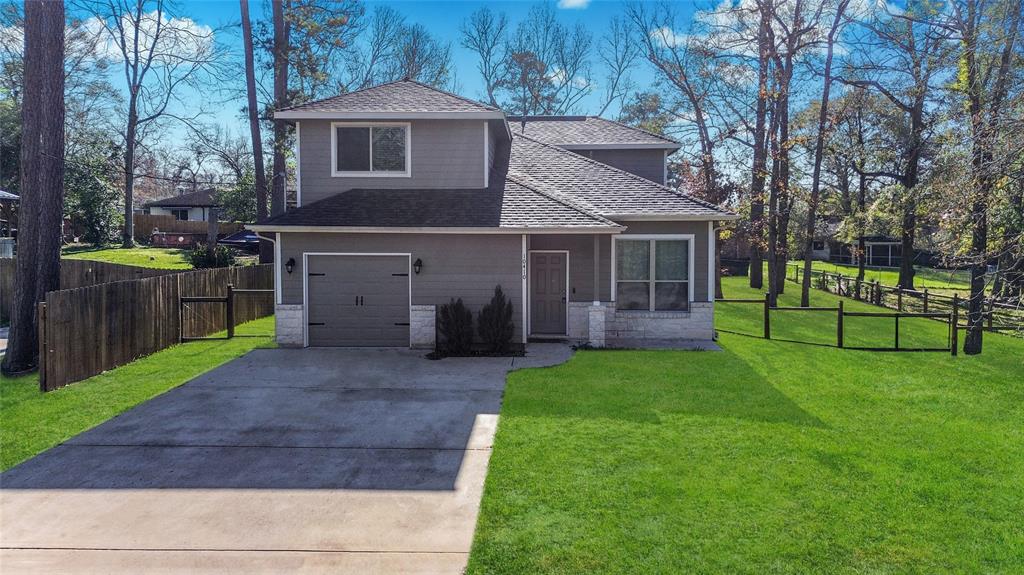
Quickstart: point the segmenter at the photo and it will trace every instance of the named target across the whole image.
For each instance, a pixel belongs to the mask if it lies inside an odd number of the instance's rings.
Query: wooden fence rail
[[[61,259],[60,285],[62,290],[71,289],[119,281],[133,280],[181,273],[182,270],[167,270],[86,260]],[[0,322],[5,323],[10,319],[10,308],[13,303],[16,259],[0,259]]]
[[[949,351],[953,357],[957,355],[958,306],[954,306],[951,311],[946,313],[882,312],[845,312],[843,300],[838,301],[836,307],[820,307],[770,306],[770,294],[765,293],[764,299],[738,299],[716,298],[715,303],[728,303],[757,304],[763,307],[763,339],[772,339],[772,314],[779,312],[822,312],[836,315],[836,343],[834,347],[870,351]],[[845,321],[847,317],[893,318],[894,322],[894,343],[892,347],[852,347],[845,345]],[[927,347],[909,348],[900,346],[900,318],[927,318],[944,320],[949,326],[947,345],[943,347]]]
[[[205,335],[227,329],[223,309],[179,309],[181,297],[223,297],[229,284],[245,289],[273,289],[272,264],[263,265],[195,271],[49,292],[40,312],[40,388],[48,391],[82,380],[179,342],[182,333]],[[273,314],[273,297],[240,297],[233,311],[235,325]]]
[[[927,288],[920,290],[905,289],[899,286],[887,286],[875,280],[870,282],[862,281],[850,276],[817,270],[812,270],[812,286],[823,291],[903,312],[918,312],[922,313],[939,312],[947,315],[955,309],[966,310],[970,300],[962,298],[957,294],[949,295],[933,293]],[[987,298],[982,302],[984,329],[992,331],[1019,331],[1024,333],[1024,310],[1012,305],[997,301],[992,298]],[[803,270],[800,264],[790,266],[793,271],[786,279],[799,284],[802,278]]]

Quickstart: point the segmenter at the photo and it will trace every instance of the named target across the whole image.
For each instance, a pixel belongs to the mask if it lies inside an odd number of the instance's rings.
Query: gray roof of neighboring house
[[[282,109],[274,113],[277,118],[298,118],[310,114],[343,114],[347,113],[370,114],[393,114],[466,113],[484,113],[489,117],[503,118],[502,112],[498,109],[470,99],[411,80],[400,80]]]
[[[170,197],[145,203],[143,207],[214,207],[219,205],[214,199],[215,190],[211,188],[190,193]]]
[[[347,191],[295,209],[270,219],[261,225],[281,226],[372,227],[397,228],[421,227],[464,228],[607,228],[612,231],[620,226],[598,215],[589,213],[550,193],[519,182],[511,178],[503,180],[505,185],[494,185],[486,189],[356,189]],[[495,174],[494,181],[502,181],[499,175]]]
[[[587,210],[613,220],[624,218],[685,217],[693,219],[734,219],[736,215],[712,204],[630,173],[538,140],[515,133],[511,149],[509,175],[517,175],[531,182],[540,182],[555,189]]]
[[[594,116],[509,116],[508,120],[513,133],[526,135],[544,142],[570,148],[624,147],[678,149],[681,145],[673,139],[614,121]]]
[[[14,194],[1,190],[0,191],[0,200],[15,201],[19,201],[20,199],[18,195]]]

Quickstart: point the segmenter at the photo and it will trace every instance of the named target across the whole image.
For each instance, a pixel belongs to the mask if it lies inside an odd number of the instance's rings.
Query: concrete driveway
[[[224,572],[265,573],[461,573],[470,549],[506,375],[511,368],[560,364],[572,353],[565,345],[532,345],[526,358],[423,359],[421,353],[405,350],[279,349],[254,351],[76,437],[0,475],[0,570],[4,573],[181,573]]]

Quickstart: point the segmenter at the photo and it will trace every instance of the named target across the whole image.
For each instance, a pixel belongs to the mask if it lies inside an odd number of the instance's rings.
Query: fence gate
[[[236,296],[274,294],[274,289],[236,289],[232,284],[228,284],[225,296],[179,296],[179,342],[203,340],[230,339],[236,336],[235,329],[239,322],[239,315],[246,319],[250,314],[236,314]]]

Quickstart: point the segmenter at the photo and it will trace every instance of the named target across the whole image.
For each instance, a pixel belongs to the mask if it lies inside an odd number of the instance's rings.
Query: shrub
[[[513,310],[513,305],[506,297],[499,284],[495,289],[491,301],[481,309],[478,318],[478,330],[489,351],[495,353],[505,353],[509,351],[509,347],[514,335]]]
[[[444,351],[450,354],[465,354],[469,352],[472,344],[473,336],[473,321],[472,314],[464,304],[461,298],[457,300],[453,299],[447,304],[441,305],[438,315],[438,329],[443,338]]]
[[[205,244],[199,244],[186,253],[185,258],[195,269],[219,268],[233,266],[236,262],[234,252],[228,246],[218,245],[211,251]]]

